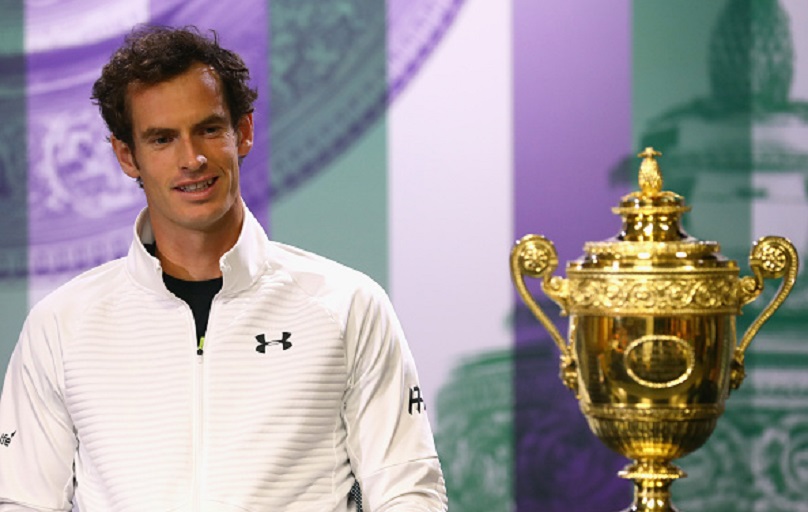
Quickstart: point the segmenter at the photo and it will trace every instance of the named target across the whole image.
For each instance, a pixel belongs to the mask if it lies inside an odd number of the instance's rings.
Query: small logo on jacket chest
[[[266,341],[266,337],[263,333],[256,336],[258,344],[255,349],[258,352],[264,354],[268,346],[275,345],[281,345],[284,351],[291,348],[292,344],[289,340],[291,336],[291,332],[282,332],[282,339]]]

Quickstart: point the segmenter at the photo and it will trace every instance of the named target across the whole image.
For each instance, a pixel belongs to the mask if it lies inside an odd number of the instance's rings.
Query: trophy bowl
[[[721,255],[718,243],[694,239],[682,229],[679,217],[690,209],[679,195],[662,189],[662,178],[656,158],[662,155],[651,147],[644,150],[639,174],[640,190],[625,196],[613,211],[624,218],[621,233],[609,240],[585,243],[583,257],[567,263],[566,278],[552,275],[558,265],[557,253],[551,241],[539,235],[527,235],[517,242],[511,253],[511,272],[518,293],[561,350],[561,379],[575,394],[591,429],[606,446],[633,460],[618,475],[634,482],[634,502],[626,511],[649,512],[676,511],[670,500],[670,484],[686,474],[671,462],[699,448],[711,436],[731,390],[739,388],[744,378],[744,353],[762,325],[784,301],[794,285],[798,271],[798,254],[789,240],[771,235],[754,242],[749,259],[752,276],[740,277],[738,263]],[[779,289],[737,342],[735,320],[743,307],[761,296],[765,279],[781,279]],[[569,317],[568,341],[564,339],[530,293],[524,277],[540,278],[542,291],[561,307],[561,314]]]

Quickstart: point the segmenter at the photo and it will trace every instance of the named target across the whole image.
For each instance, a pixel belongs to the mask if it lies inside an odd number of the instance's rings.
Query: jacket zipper
[[[192,422],[193,438],[193,463],[192,510],[196,511],[200,509],[200,497],[203,486],[202,480],[204,463],[204,431],[203,427],[204,409],[204,352],[198,345],[194,358],[193,395],[193,424]],[[195,326],[192,331],[195,332]]]
[[[195,363],[194,388],[193,443],[194,473],[193,482],[193,511],[199,510],[200,504],[200,495],[202,487],[203,463],[204,437],[203,421],[204,375],[203,354],[199,354],[194,356],[196,360]]]

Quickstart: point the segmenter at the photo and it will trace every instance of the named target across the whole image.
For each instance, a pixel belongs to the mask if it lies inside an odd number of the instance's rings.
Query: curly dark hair
[[[210,30],[211,37],[203,36],[197,28],[192,26],[177,28],[159,26],[141,26],[133,30],[103,68],[100,78],[93,85],[91,99],[100,108],[101,114],[113,136],[133,148],[132,121],[128,103],[128,86],[135,83],[150,85],[167,81],[185,72],[195,63],[206,64],[216,71],[223,85],[225,99],[234,128],[244,115],[254,111],[253,103],[257,97],[257,91],[248,85],[250,74],[240,55],[219,46],[217,32]]]

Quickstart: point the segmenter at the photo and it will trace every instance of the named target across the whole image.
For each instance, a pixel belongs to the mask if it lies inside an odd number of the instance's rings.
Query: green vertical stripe
[[[666,188],[685,196],[694,211],[684,216],[684,225],[696,238],[720,241],[725,255],[738,260],[746,259],[751,231],[751,210],[744,194],[751,192],[752,146],[751,101],[742,91],[753,72],[747,44],[751,37],[749,21],[738,8],[750,0],[711,2],[684,0],[677,2],[633,2],[633,129],[636,150],[651,145],[663,153],[661,164]],[[636,180],[636,169],[631,169],[629,179]]]
[[[27,247],[28,243],[27,200],[27,137],[25,81],[24,26],[24,9],[23,0],[6,0],[0,4],[0,120],[0,212],[0,368],[5,369],[8,358],[16,342],[27,308]]]
[[[270,179],[273,184],[269,219],[271,238],[318,253],[365,272],[385,287],[388,283],[387,198],[387,133],[385,115],[386,75],[385,2],[365,2],[357,0],[342,0],[326,3],[308,0],[272,0],[270,7],[270,79],[273,87],[270,102]]]
[[[632,110],[633,136],[638,153],[650,121],[674,106],[682,106],[697,98],[702,98],[709,94],[709,39],[711,31],[724,2],[705,2],[701,0],[680,0],[676,2],[651,2],[634,0],[632,11],[633,24],[632,29]],[[666,143],[660,150],[669,149]]]
[[[383,286],[388,284],[387,201],[387,176],[386,121],[379,121],[348,150],[295,190],[270,204],[270,227],[272,238],[320,254],[367,273]]]

